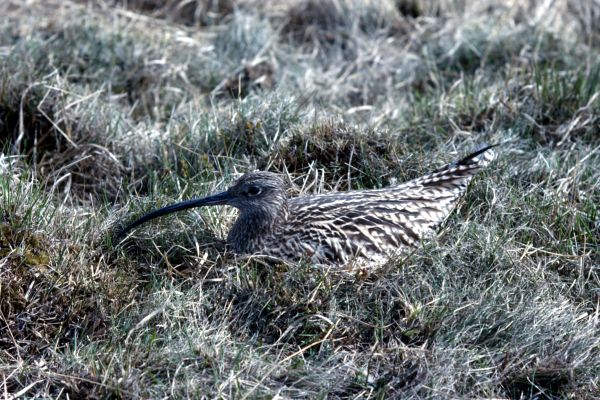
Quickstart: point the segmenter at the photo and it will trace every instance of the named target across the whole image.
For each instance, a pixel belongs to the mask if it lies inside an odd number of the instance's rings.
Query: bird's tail
[[[465,166],[475,168],[481,168],[485,167],[491,163],[496,157],[496,153],[492,148],[499,146],[499,144],[494,144],[490,145],[486,145],[482,146],[474,152],[459,160],[439,168],[432,173],[433,174],[440,172],[451,170],[457,167],[461,166]]]
[[[499,146],[499,144],[492,144],[483,146],[478,150],[473,153],[454,163],[454,165],[477,165],[481,168],[486,166],[496,158],[496,154],[493,148]]]
[[[408,185],[415,185],[435,191],[451,191],[458,195],[462,193],[474,175],[480,170],[489,164],[497,156],[492,149],[500,144],[484,145],[474,152],[459,160],[441,167],[429,174],[409,182]]]
[[[456,205],[457,201],[465,192],[469,183],[478,172],[495,158],[494,148],[498,144],[481,147],[474,152],[459,160],[441,167],[431,173],[398,186],[395,190],[399,198],[403,200],[402,205],[406,211],[409,207],[405,203],[411,201],[410,213],[411,221],[405,221],[400,224],[407,232],[411,231],[420,239],[433,234],[435,227],[445,220]]]

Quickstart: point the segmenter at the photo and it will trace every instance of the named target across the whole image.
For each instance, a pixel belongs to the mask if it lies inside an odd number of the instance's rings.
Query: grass
[[[558,1],[544,4],[530,3],[330,0],[283,2],[225,1],[97,2],[53,1],[3,2],[0,12],[0,84],[0,396],[36,398],[432,398],[594,399],[600,396],[600,209],[600,78],[599,8],[595,2]],[[269,265],[255,258],[240,260],[223,251],[223,239],[236,214],[228,208],[199,209],[147,223],[122,247],[110,241],[116,227],[152,208],[225,188],[242,172],[263,168],[284,174],[292,194],[388,186],[423,174],[487,142],[502,142],[497,161],[474,180],[467,194],[437,236],[411,253],[382,265],[352,270],[314,265]]]

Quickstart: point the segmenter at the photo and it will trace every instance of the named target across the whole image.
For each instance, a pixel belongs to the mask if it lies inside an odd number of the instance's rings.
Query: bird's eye
[[[259,187],[255,186],[251,186],[250,188],[249,186],[247,193],[251,196],[255,196],[259,194],[260,194],[261,190]]]

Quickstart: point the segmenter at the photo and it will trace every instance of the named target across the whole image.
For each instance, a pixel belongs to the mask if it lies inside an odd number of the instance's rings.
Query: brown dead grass
[[[123,168],[106,143],[101,127],[86,125],[77,121],[65,107],[66,96],[45,85],[41,84],[28,90],[22,90],[23,95],[19,98],[19,88],[13,88],[10,93],[5,93],[0,110],[3,120],[2,128],[0,132],[0,147],[12,149],[13,153],[24,156],[35,169],[40,180],[44,182],[49,191],[70,192],[84,199],[89,196],[103,195],[113,199],[118,195],[122,184]]]
[[[291,134],[289,139],[279,145],[269,159],[276,170],[285,170],[296,175],[303,175],[315,170],[325,171],[324,179],[338,190],[345,190],[363,187],[382,187],[390,184],[396,178],[400,168],[402,156],[405,152],[403,145],[398,139],[366,133],[361,133],[342,121],[327,120],[315,122],[309,127]]]
[[[231,0],[143,0],[115,0],[108,2],[111,6],[118,6],[125,7],[130,10],[148,15],[154,18],[164,19],[170,22],[190,26],[204,26],[222,23],[226,18],[232,14],[236,6],[236,1]]]

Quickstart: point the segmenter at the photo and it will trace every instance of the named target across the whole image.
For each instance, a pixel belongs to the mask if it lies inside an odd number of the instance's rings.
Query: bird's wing
[[[434,233],[434,229],[449,215],[474,175],[494,158],[491,147],[486,147],[454,163],[446,165],[427,175],[394,187],[382,189],[329,194],[292,199],[290,203],[292,207],[295,223],[312,239],[318,238],[323,243],[328,242],[339,250],[355,253],[377,253],[414,246],[422,239]]]

